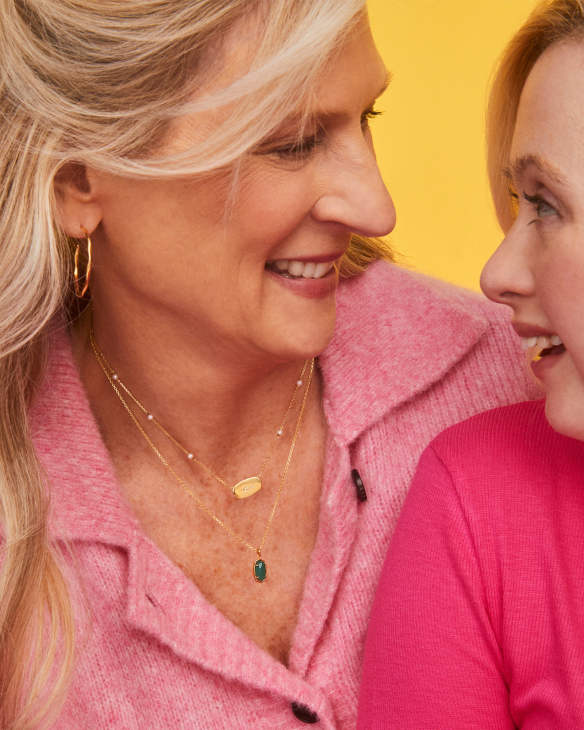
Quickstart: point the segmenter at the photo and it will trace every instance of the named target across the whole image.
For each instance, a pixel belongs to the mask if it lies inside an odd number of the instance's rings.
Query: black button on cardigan
[[[355,485],[359,502],[363,502],[367,501],[367,494],[362,480],[358,470],[353,468],[352,473],[352,478]]]
[[[319,722],[319,718],[316,712],[314,712],[309,708],[305,705],[294,702],[291,705],[293,713],[297,719],[304,723],[309,724],[314,724]]]

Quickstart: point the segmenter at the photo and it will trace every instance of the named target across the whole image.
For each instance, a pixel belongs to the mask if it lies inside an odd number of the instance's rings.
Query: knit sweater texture
[[[555,433],[546,421],[543,400],[497,409],[444,432],[424,453],[393,538],[373,610],[366,648],[359,729],[397,728],[405,730],[582,730],[584,719],[584,443]]]
[[[205,599],[198,589],[148,538],[123,500],[110,459],[95,422],[72,358],[70,342],[65,329],[55,330],[46,378],[31,411],[33,438],[47,475],[51,499],[50,527],[54,539],[70,545],[69,577],[77,614],[78,652],[72,684],[56,727],[60,730],[137,730],[165,728],[196,730],[273,730],[303,726],[302,705],[322,730],[355,728],[362,652],[368,616],[388,543],[419,456],[424,446],[444,427],[485,408],[524,399],[529,390],[516,337],[510,329],[506,312],[481,297],[383,263],[376,263],[363,276],[340,283],[334,340],[318,360],[323,380],[323,404],[328,430],[317,540],[311,558],[287,667],[262,650]],[[369,499],[358,501],[351,470],[359,470]]]

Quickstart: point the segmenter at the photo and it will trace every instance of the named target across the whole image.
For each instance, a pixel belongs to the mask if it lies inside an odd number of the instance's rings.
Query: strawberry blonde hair
[[[498,218],[503,230],[507,230],[513,222],[514,210],[508,190],[508,181],[504,173],[509,164],[510,151],[521,93],[531,70],[544,51],[555,43],[570,40],[580,40],[584,35],[584,0],[545,0],[538,5],[508,44],[498,64],[491,90],[487,115],[487,154],[489,181]]]

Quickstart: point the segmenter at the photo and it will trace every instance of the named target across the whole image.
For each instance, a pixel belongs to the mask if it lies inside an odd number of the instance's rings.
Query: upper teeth
[[[554,334],[555,335],[543,335],[526,338],[521,338],[522,348],[526,350],[537,346],[539,350],[544,350],[554,346],[562,345],[563,343],[561,339],[558,335]]]
[[[331,270],[332,266],[330,262],[319,263],[311,262],[304,262],[292,260],[278,260],[271,263],[279,272],[288,272],[291,276],[316,279],[321,278]]]

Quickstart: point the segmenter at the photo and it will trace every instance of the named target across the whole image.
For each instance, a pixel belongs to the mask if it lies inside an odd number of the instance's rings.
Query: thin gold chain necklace
[[[294,389],[283,417],[273,439],[269,450],[261,464],[257,474],[237,481],[234,485],[230,486],[228,482],[197,457],[194,451],[184,446],[156,417],[134,394],[130,389],[121,379],[95,341],[93,322],[91,322],[89,333],[90,343],[95,356],[105,373],[104,365],[107,370],[108,379],[113,380],[120,389],[124,391],[146,418],[152,424],[181,451],[189,462],[195,463],[218,482],[230,490],[236,498],[241,499],[250,497],[261,490],[263,475],[273,456],[276,445],[284,434],[287,421],[290,413],[294,407],[299,389],[303,386],[305,374],[310,364],[310,360],[306,360],[299,376],[295,383]]]
[[[261,583],[267,578],[267,566],[265,561],[262,557],[262,552],[282,495],[298,438],[313,377],[315,361],[313,357],[308,363],[308,371],[302,399],[286,461],[282,471],[279,476],[279,484],[273,504],[265,525],[259,545],[254,545],[236,532],[193,492],[188,483],[178,474],[147,433],[121,391],[119,378],[114,379],[114,372],[98,347],[91,326],[90,331],[90,341],[93,353],[108,382],[132,421],[152,451],[183,490],[195,503],[198,508],[208,516],[236,542],[253,551],[257,557],[252,564],[252,574],[256,582]]]

